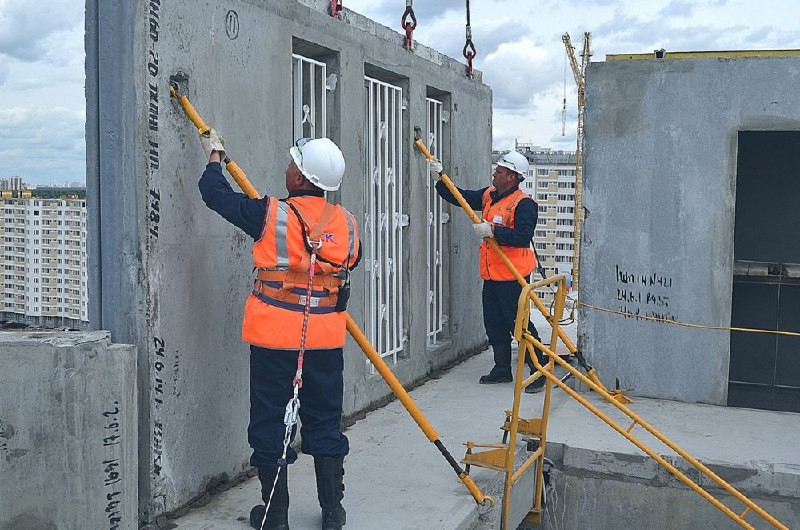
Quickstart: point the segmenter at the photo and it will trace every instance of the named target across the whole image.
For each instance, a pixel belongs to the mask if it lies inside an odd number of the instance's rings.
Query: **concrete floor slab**
[[[348,513],[347,530],[370,530],[498,528],[496,510],[480,518],[475,502],[436,449],[430,444],[397,400],[369,414],[347,431],[352,450],[346,461],[346,494],[344,503]],[[721,475],[744,488],[769,495],[800,499],[800,455],[793,441],[800,430],[800,415],[690,404],[650,399],[636,399],[631,408],[697,458],[713,466]],[[480,386],[476,380],[491,367],[491,350],[484,351],[410,393],[435,428],[446,446],[458,460],[463,456],[463,442],[500,443],[503,410],[511,407],[511,384]],[[651,474],[665,476],[661,470],[640,451],[563,392],[554,392],[549,432],[550,456],[571,471],[589,476],[595,474],[609,481],[642,483],[641,490],[648,492],[639,499],[628,496],[630,503],[642,502],[639,509],[645,511],[654,490],[666,490],[645,485]],[[180,529],[206,530],[247,528],[244,518],[260,496],[255,478],[212,499],[208,505],[174,521]],[[312,458],[303,455],[290,470],[290,522],[293,528],[319,528]],[[686,494],[698,498],[701,527],[726,527],[733,522],[687,489]],[[501,474],[473,467],[471,476],[485,492],[497,492]],[[540,412],[543,396],[523,395],[522,413],[535,417]],[[583,394],[594,404],[619,419],[620,413],[591,393]],[[606,523],[598,521],[594,528],[611,528]],[[662,454],[670,454],[666,446],[655,449]],[[613,378],[598,366],[601,377]],[[668,528],[649,525],[641,528]],[[638,426],[633,433],[643,434]]]

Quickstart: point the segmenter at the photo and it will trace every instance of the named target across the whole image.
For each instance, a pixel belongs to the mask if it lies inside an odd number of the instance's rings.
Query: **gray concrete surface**
[[[581,299],[590,304],[640,315],[660,316],[684,322],[723,326],[730,326],[733,267],[734,213],[738,131],[745,130],[800,130],[800,94],[794,89],[800,81],[800,57],[762,58],[737,59],[631,60],[590,63],[586,71],[585,178],[584,202],[586,213],[581,255]],[[580,347],[599,365],[619,376],[623,386],[633,388],[636,395],[715,404],[726,404],[729,361],[729,333],[716,331],[699,331],[584,309],[581,313]]]
[[[554,464],[544,527],[556,529],[617,529],[736,528],[736,524],[670,475],[586,409],[562,392],[554,392],[548,435],[548,457]],[[456,479],[451,469],[413,422],[398,401],[369,414],[347,431],[352,450],[346,461],[344,505],[348,511],[347,530],[386,530],[499,528],[497,509],[481,515],[470,495]],[[800,527],[800,456],[793,441],[800,429],[800,415],[639,398],[631,405],[635,412],[791,528]],[[456,459],[463,458],[464,442],[500,443],[503,411],[511,407],[511,385],[478,386],[477,379],[492,365],[490,349],[410,392]],[[247,529],[246,516],[261,496],[256,478],[211,499],[209,503],[172,522],[180,530]],[[319,525],[312,458],[303,455],[289,471],[291,528],[312,529]],[[495,472],[473,467],[472,476],[482,491],[500,496],[501,476]],[[683,470],[686,465],[677,455],[638,428],[632,432]],[[523,396],[522,413],[535,418],[541,413],[542,394]],[[617,421],[624,419],[619,412],[590,393],[585,397]],[[751,513],[746,520],[758,528],[764,528]],[[597,367],[601,377],[614,377],[602,367]],[[737,502],[725,501],[740,514]],[[567,329],[574,335],[575,325]]]
[[[136,351],[132,345],[111,344],[108,332],[0,332],[0,530],[51,530],[116,528],[122,530],[137,529],[137,432]]]
[[[206,162],[192,125],[169,96],[169,78],[179,70],[189,75],[188,95],[204,119],[224,134],[229,155],[239,163],[261,194],[284,195],[283,175],[292,138],[291,93],[291,54],[295,51],[325,52],[331,71],[339,76],[336,89],[331,94],[329,136],[341,146],[348,164],[346,180],[335,198],[361,218],[365,210],[365,152],[364,72],[401,85],[407,105],[403,115],[404,204],[411,223],[405,230],[403,287],[408,341],[393,370],[404,383],[412,383],[458,358],[480,350],[484,344],[479,301],[475,299],[477,250],[466,216],[454,211],[447,229],[448,257],[449,340],[436,349],[425,349],[425,322],[412,312],[428,303],[424,277],[424,255],[416,251],[426,234],[425,196],[428,177],[423,160],[413,149],[413,126],[425,124],[425,97],[431,90],[443,96],[450,113],[444,163],[462,186],[475,187],[486,183],[490,170],[491,134],[491,91],[479,79],[465,79],[463,65],[423,46],[407,52],[398,33],[345,9],[342,21],[326,15],[329,3],[320,0],[232,1],[223,4],[206,0],[152,1],[87,0],[87,201],[89,205],[90,318],[93,329],[110,329],[114,341],[134,343],[139,351],[140,413],[140,515],[145,519],[183,507],[245,472],[249,455],[244,428],[248,419],[247,348],[239,339],[242,308],[251,284],[250,241],[202,204],[196,184]],[[386,397],[389,391],[371,372],[352,342],[346,348],[345,414],[352,415]],[[365,321],[363,278],[366,271],[362,266],[354,276],[350,312],[358,324]]]

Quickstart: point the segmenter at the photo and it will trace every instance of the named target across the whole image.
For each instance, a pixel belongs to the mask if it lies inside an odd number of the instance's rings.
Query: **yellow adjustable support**
[[[544,455],[546,444],[546,433],[553,385],[549,376],[546,380],[541,418],[520,418],[521,395],[525,387],[543,376],[544,372],[552,375],[554,364],[552,357],[544,367],[537,363],[538,372],[525,378],[525,354],[536,355],[525,341],[530,313],[530,297],[533,289],[552,284],[558,285],[552,320],[551,344],[556,345],[565,304],[566,292],[565,275],[555,275],[533,285],[526,284],[519,299],[514,334],[520,345],[517,359],[512,410],[505,411],[505,420],[501,428],[504,432],[503,444],[485,445],[467,441],[467,453],[461,462],[505,473],[503,501],[501,507],[501,530],[516,528],[520,521],[511,521],[511,493],[513,488],[518,485],[525,474],[535,472],[533,496],[524,496],[533,500],[523,521],[536,524],[541,523]],[[526,456],[519,466],[515,467],[517,440],[520,434],[538,440],[538,446]],[[475,448],[490,448],[476,453]]]
[[[483,222],[468,204],[447,174],[441,173],[441,180],[452,194],[461,207],[475,224]],[[521,275],[494,238],[485,238],[489,245],[497,254],[521,286],[526,287],[529,281]],[[535,306],[548,321],[553,325],[553,317],[548,309],[538,296],[531,289],[528,296]],[[552,328],[558,331],[556,337],[550,344],[556,344],[555,340],[560,339],[570,353],[575,354],[577,349],[563,329],[555,324]],[[415,139],[415,145],[427,160],[431,160],[433,157],[421,139]],[[593,369],[589,369],[590,376],[595,384],[607,390]],[[630,399],[622,395],[622,391],[615,391],[621,401],[629,403]],[[536,283],[537,287],[548,285],[555,282],[545,282]],[[420,133],[417,127],[415,133]]]
[[[788,528],[751,500],[636,414],[628,407],[605,389],[561,359],[557,354],[532,336],[520,323],[528,321],[529,311],[525,289],[523,289],[518,308],[516,336],[520,342],[520,357],[524,358],[524,352],[533,354],[535,348],[539,348],[549,356],[550,360],[546,365],[542,366],[535,355],[531,355],[534,364],[541,374],[547,378],[548,388],[550,383],[554,384],[605,422],[620,434],[653,459],[686,485],[716,507],[743,528],[755,528],[744,519],[749,512],[754,512],[774,528],[788,530]],[[703,475],[709,479],[731,496],[744,504],[745,510],[738,515],[696,482],[691,479],[631,433],[637,424],[688,462]],[[617,423],[553,374],[553,362],[558,364],[631,419],[632,423],[626,428]],[[539,508],[541,475],[537,480],[534,511]],[[544,419],[544,431],[546,432],[547,407],[545,408]],[[544,449],[546,436],[543,431],[541,448]],[[544,472],[541,467],[537,470],[540,475]],[[560,288],[557,296],[561,296]],[[527,289],[535,287],[530,285]]]
[[[537,524],[541,523],[544,470],[551,392],[554,384],[593,413],[689,487],[743,528],[754,528],[744,517],[753,512],[774,528],[785,530],[789,529],[763,509],[637,415],[614,395],[562,359],[557,352],[533,337],[527,329],[530,313],[529,295],[532,290],[549,283],[558,282],[552,332],[551,344],[557,344],[555,340],[566,297],[566,284],[563,276],[555,276],[542,282],[524,287],[520,295],[514,333],[519,345],[514,391],[514,404],[511,411],[506,411],[506,418],[502,428],[508,435],[508,444],[485,445],[468,442],[464,463],[506,473],[501,516],[501,530],[513,529],[520,521],[509,521],[511,490],[532,465],[536,466],[532,506],[523,520],[528,523]],[[743,510],[739,515],[631,433],[637,425],[642,428],[681,457],[726,493],[745,505]],[[557,377],[553,372],[556,363],[594,391],[632,420],[627,427],[620,425]],[[539,377],[546,377],[545,392],[541,419],[520,419],[520,401],[522,388]],[[514,469],[517,435],[526,434],[539,439],[538,447],[528,455],[518,468]],[[524,379],[525,355],[530,355],[538,372]],[[535,354],[535,348],[541,349],[550,359],[543,366]],[[474,452],[475,448],[490,448],[486,451]]]

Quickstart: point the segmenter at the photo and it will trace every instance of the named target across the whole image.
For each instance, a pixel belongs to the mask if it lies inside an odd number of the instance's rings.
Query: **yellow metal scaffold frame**
[[[565,305],[566,287],[563,276],[556,276],[544,281],[524,287],[519,299],[515,328],[515,337],[519,343],[513,410],[508,414],[503,428],[509,431],[508,444],[484,445],[467,442],[467,454],[463,462],[504,472],[506,476],[502,509],[501,530],[509,529],[509,503],[512,488],[532,465],[537,464],[533,504],[523,522],[537,524],[541,523],[546,437],[552,389],[554,384],[590,411],[668,471],[743,528],[756,528],[744,519],[752,511],[774,528],[788,530],[788,528],[754,502],[641,418],[613,395],[559,357],[555,346],[551,348],[534,338],[527,328],[530,315],[530,294],[533,289],[558,281],[554,314],[557,318],[551,319],[552,331],[551,344],[556,345],[557,329]],[[631,433],[637,425],[668,447],[725,492],[745,506],[741,513],[735,512],[638,438]],[[553,373],[556,363],[632,420],[627,427],[621,425],[566,384]],[[521,390],[539,377],[546,377],[544,401],[541,418],[525,419],[519,417]],[[539,437],[539,447],[528,456],[518,468],[514,469],[517,437],[519,433]],[[533,376],[523,379],[526,354],[530,356],[537,370]],[[550,359],[543,366],[535,354],[535,347],[541,349]],[[492,447],[489,451],[475,453],[471,450],[477,447]]]

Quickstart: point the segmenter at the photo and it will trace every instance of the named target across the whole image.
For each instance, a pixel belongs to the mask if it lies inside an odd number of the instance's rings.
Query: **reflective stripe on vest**
[[[275,224],[276,264],[276,268],[288,268],[290,264],[289,259],[288,243],[286,237],[288,228],[287,224],[289,212],[289,206],[282,202],[277,200],[273,201],[269,201],[275,203],[277,208]]]
[[[242,331],[243,340],[262,347],[282,349],[294,349],[298,348],[308,279],[308,251],[302,236],[301,222],[286,202],[270,197],[261,237],[253,246],[254,265],[259,271],[245,309]],[[322,243],[318,255],[335,264],[331,265],[318,260],[314,278],[306,347],[319,349],[340,347],[344,344],[345,314],[335,312],[338,289],[342,279],[346,274],[342,266],[352,266],[358,255],[358,233],[354,217],[343,208],[335,205],[335,211],[322,232]],[[327,203],[323,197],[303,196],[286,199],[299,211],[308,232],[314,229]]]
[[[490,187],[484,193],[482,200],[482,220],[496,225],[514,229],[514,217],[518,204],[525,199],[530,199],[530,196],[518,189],[490,205],[491,193],[496,188]],[[479,247],[480,255],[479,269],[481,277],[485,280],[507,281],[516,279],[513,273],[503,261],[495,250],[484,239]],[[532,272],[536,265],[535,255],[530,247],[518,247],[503,245],[498,242],[502,250],[523,278]]]

